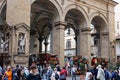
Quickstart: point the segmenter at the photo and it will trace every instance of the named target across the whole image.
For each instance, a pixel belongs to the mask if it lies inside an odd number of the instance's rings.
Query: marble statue
[[[18,43],[19,50],[17,51],[21,52],[25,52],[25,47],[26,35],[22,33],[20,34],[19,35],[19,45]]]
[[[9,49],[9,37],[7,35],[6,40],[4,43],[5,51],[8,51]]]

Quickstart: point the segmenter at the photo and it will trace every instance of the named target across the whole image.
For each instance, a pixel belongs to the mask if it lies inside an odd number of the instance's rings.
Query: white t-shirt
[[[56,71],[54,71],[51,76],[51,80],[56,80],[55,78],[55,74],[56,72],[59,76],[60,78],[60,72]]]
[[[85,80],[90,80],[90,76],[93,74],[90,72],[86,72],[86,75]]]

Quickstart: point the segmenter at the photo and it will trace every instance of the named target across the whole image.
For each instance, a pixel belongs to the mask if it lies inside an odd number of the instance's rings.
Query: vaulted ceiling
[[[32,4],[31,9],[31,30],[33,30],[39,33],[40,34],[48,35],[50,31],[51,27],[52,29],[52,24],[53,18],[57,13],[57,11],[54,5],[48,0],[37,0]]]

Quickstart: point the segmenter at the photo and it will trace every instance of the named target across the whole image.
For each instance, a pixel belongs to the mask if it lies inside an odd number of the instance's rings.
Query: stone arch
[[[92,13],[90,16],[90,21],[92,24],[92,20],[97,17],[101,18],[102,22],[103,23],[105,27],[103,28],[104,30],[104,32],[108,32],[108,23],[107,19],[104,14],[103,14],[99,12],[94,12],[96,13]]]
[[[94,54],[103,58],[107,57],[109,53],[109,48],[108,50],[109,42],[109,29],[107,19],[104,14],[103,14],[99,12],[96,12],[92,14],[91,15],[90,17],[91,27],[94,27],[90,29],[92,29],[91,34],[91,38],[92,38],[94,43],[90,46],[93,46],[93,48]],[[95,48],[96,50],[95,52],[94,50]],[[103,56],[104,53],[105,56]]]
[[[88,15],[84,9],[80,6],[76,6],[75,4],[71,4],[69,5],[64,9],[63,20],[64,21],[66,16],[69,11],[73,9],[76,10],[81,14],[82,14],[83,18],[84,18],[84,22],[86,22],[82,25],[85,25],[86,23],[86,27],[87,27],[91,26],[89,24],[89,19]]]
[[[6,5],[7,4],[6,0],[5,0],[0,3],[2,3],[0,7],[0,14],[1,16],[2,11]]]
[[[67,22],[67,26],[65,27],[69,26],[67,27],[72,26],[73,29],[75,33],[75,43],[76,41],[75,50],[76,48],[75,52],[76,50],[75,55],[80,55],[80,53],[81,55],[80,48],[83,49],[81,47],[82,43],[81,42],[83,38],[82,39],[83,35],[83,34],[82,30],[87,28],[90,27],[89,24],[89,18],[87,14],[84,9],[80,6],[76,6],[75,4],[71,4],[67,6],[64,10],[65,11],[63,15],[65,16],[63,16],[64,20],[62,20]]]
[[[36,42],[39,42],[39,47],[40,45],[39,49],[39,53],[42,53],[42,43],[44,39],[45,41],[45,45],[44,43],[45,47],[45,53],[46,51],[48,43],[47,45],[47,43],[49,34],[51,34],[53,30],[54,26],[54,22],[56,22],[60,21],[60,16],[62,15],[62,11],[59,4],[58,5],[57,1],[53,0],[34,0],[31,4],[31,14],[32,12],[31,19],[31,27],[30,32],[31,36],[32,37],[36,37],[35,36],[40,39]],[[31,44],[31,48],[32,47],[35,45]],[[31,39],[32,42],[32,38],[31,38]]]
[[[0,10],[0,24],[3,25],[6,23],[6,0],[4,0],[1,5]]]
[[[44,25],[43,29],[45,29],[45,27],[49,26],[47,25],[51,25],[55,22],[53,21],[60,21],[60,17],[61,13],[60,15],[59,11],[62,11],[57,9],[58,5],[55,1],[51,1],[51,0],[50,1],[46,0],[41,1],[37,0],[32,0],[31,5],[31,13],[32,13],[34,17],[32,19],[31,17],[31,22],[35,23],[38,22],[36,23],[44,24],[43,27]],[[39,8],[39,9],[35,11],[34,8],[35,7]],[[48,7],[44,5],[46,5],[50,6]],[[35,13],[35,17],[34,15]]]
[[[49,0],[50,3],[53,4],[56,9],[58,13],[57,17],[58,17],[58,15],[60,19],[58,21],[58,18],[56,22],[62,20],[61,19],[60,15],[61,17],[62,15],[62,9],[59,3],[57,2],[59,1],[53,0]],[[31,7],[32,5],[32,4],[37,0],[31,0]]]

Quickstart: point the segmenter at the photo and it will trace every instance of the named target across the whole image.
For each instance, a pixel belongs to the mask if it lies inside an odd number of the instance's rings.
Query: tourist
[[[91,72],[89,72],[91,71],[87,69],[86,73],[85,80],[93,80],[93,76]]]
[[[2,78],[2,80],[5,80],[3,79],[7,78],[7,80],[12,80],[12,70],[10,65],[9,67],[8,65],[7,70],[4,74]]]
[[[97,79],[101,80],[105,80],[105,74],[103,68],[103,66],[99,65],[98,64],[98,68]]]
[[[110,77],[109,72],[106,67],[104,67],[105,79],[105,80],[109,80]]]
[[[61,72],[59,71],[61,71],[60,66],[59,64],[56,65],[57,71]]]
[[[96,67],[96,64],[93,66],[92,73],[94,80],[97,80],[97,76],[98,70]]]
[[[60,80],[66,80],[67,74],[67,69],[66,71],[65,67],[63,67],[60,73]]]
[[[47,80],[47,68],[48,67],[44,66],[42,71],[43,79],[43,80]]]
[[[60,72],[56,70],[58,69],[56,68],[54,68],[54,71],[51,76],[51,80],[59,80],[60,76]]]
[[[50,67],[52,66],[49,66],[47,72],[47,80],[51,80],[51,76],[53,72],[52,68]]]
[[[75,65],[74,64],[71,70],[72,80],[76,80],[76,73],[77,69]]]
[[[111,80],[120,80],[118,73],[117,69],[116,71],[115,69],[112,73]]]
[[[29,71],[27,67],[24,67],[24,70],[25,78],[27,78],[29,74]]]
[[[39,75],[38,70],[36,65],[32,65],[31,68],[30,74],[28,76],[26,80],[41,80],[41,76]]]
[[[24,75],[24,71],[22,69],[18,69],[17,71],[17,75],[14,76],[13,80],[26,80]]]

